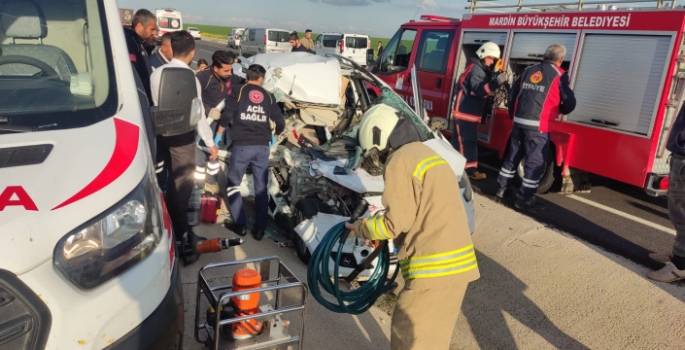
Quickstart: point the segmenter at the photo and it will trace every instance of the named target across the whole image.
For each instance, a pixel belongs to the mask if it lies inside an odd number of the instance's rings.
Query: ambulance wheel
[[[548,151],[547,159],[544,167],[544,171],[538,185],[536,193],[541,194],[548,192],[552,188],[555,183],[557,178],[560,178],[559,173],[560,171],[556,165],[555,154],[552,146]],[[517,171],[517,182],[521,185],[524,174],[524,166],[526,158],[524,157],[519,164]]]

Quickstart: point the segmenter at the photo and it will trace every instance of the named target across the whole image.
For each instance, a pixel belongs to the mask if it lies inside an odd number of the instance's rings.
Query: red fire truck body
[[[505,72],[511,84],[525,68],[541,61],[545,49],[552,44],[563,44],[568,51],[562,68],[568,71],[577,100],[577,109],[551,122],[551,144],[546,172],[541,181],[540,191],[549,190],[555,176],[563,176],[565,185],[572,188],[571,176],[576,170],[599,175],[643,188],[653,195],[666,194],[669,152],[664,148],[670,127],[682,103],[685,84],[685,46],[683,35],[685,27],[685,11],[681,9],[657,10],[564,11],[529,13],[470,14],[459,20],[435,16],[423,16],[427,21],[412,21],[404,24],[386,47],[382,57],[374,65],[372,71],[413,104],[410,68],[415,65],[427,115],[433,119],[450,119],[454,104],[455,82],[475,55],[475,50],[488,40],[500,45]],[[504,158],[513,122],[506,108],[507,88],[501,88],[486,109],[483,121],[478,128],[480,146],[497,150]],[[448,127],[443,133],[452,134]]]

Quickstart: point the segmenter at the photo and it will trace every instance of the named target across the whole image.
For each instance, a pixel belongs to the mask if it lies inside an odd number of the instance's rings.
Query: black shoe
[[[234,223],[230,223],[225,220],[224,223],[224,227],[229,230],[240,236],[246,236],[247,232],[245,226],[246,225],[238,225]]]
[[[199,242],[207,240],[207,238],[200,236],[196,234],[191,230],[189,232],[188,230],[187,237],[188,241],[191,242],[192,245],[196,245]]]
[[[254,239],[258,241],[259,241],[264,237],[265,231],[264,229],[255,229],[252,233]]]
[[[495,195],[496,197],[500,199],[504,199],[505,193],[506,193],[506,189],[505,189],[499,188],[501,189],[498,189]]]
[[[541,211],[546,209],[546,206],[536,201],[535,197],[533,197],[525,201],[521,201],[517,200],[515,203],[515,207],[522,210]]]

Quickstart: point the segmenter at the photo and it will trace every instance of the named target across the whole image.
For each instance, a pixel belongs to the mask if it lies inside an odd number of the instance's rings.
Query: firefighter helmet
[[[375,148],[380,152],[385,151],[388,146],[388,140],[399,120],[398,111],[390,106],[383,104],[379,104],[366,111],[360,123],[358,138],[358,142],[365,154]]]
[[[492,57],[500,59],[500,53],[501,55],[500,49],[498,45],[492,42],[486,42],[477,50],[477,54],[479,58],[479,59],[483,59],[487,57]]]

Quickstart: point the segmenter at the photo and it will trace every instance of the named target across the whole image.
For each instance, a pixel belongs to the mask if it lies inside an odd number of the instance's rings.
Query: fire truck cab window
[[[410,29],[401,30],[396,33],[385,48],[380,63],[380,73],[394,73],[406,70],[408,69],[412,51],[417,33],[416,30]]]
[[[423,30],[421,36],[419,47],[419,55],[417,55],[418,61],[417,65],[419,70],[437,73],[444,73],[446,69],[446,64],[448,61],[455,32],[454,30]]]

